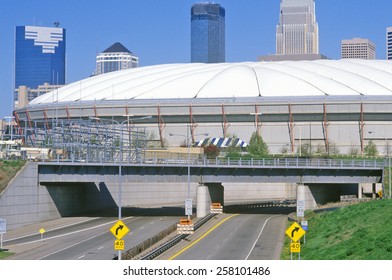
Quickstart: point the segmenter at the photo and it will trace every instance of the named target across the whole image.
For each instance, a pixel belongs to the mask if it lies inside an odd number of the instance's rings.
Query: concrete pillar
[[[199,185],[197,188],[197,205],[196,207],[197,217],[200,218],[204,217],[210,213],[211,199],[209,190],[208,186],[203,185]]]
[[[301,201],[300,200],[304,201],[305,205],[305,210],[309,209],[313,209],[317,208],[317,203],[313,193],[315,190],[312,191],[312,188],[306,185],[300,184],[298,184],[297,187],[297,201]]]
[[[358,184],[358,199],[362,199],[363,197],[363,193],[362,184]]]

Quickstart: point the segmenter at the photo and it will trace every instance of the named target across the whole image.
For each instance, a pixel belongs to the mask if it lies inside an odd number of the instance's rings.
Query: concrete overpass
[[[120,183],[122,187],[122,207],[163,207],[171,205],[183,205],[187,197],[188,165],[187,160],[174,160],[150,159],[141,163],[97,163],[75,162],[28,162],[0,195],[0,217],[7,219],[7,228],[11,229],[56,218],[83,214],[87,212],[104,208],[117,208]],[[291,159],[235,160],[200,160],[192,159],[189,166],[190,174],[189,178],[190,194],[200,217],[208,211],[211,202],[221,202],[225,204],[270,200],[306,198],[306,208],[314,208],[319,204],[339,200],[340,195],[354,194],[360,198],[364,189],[374,190],[376,184],[383,182],[385,160],[313,159]]]
[[[275,198],[288,199],[304,197],[306,209],[316,208],[320,204],[338,200],[340,195],[347,194],[354,194],[361,199],[363,190],[367,186],[375,194],[376,184],[383,183],[385,160],[349,159],[292,158],[254,160],[206,159],[198,160],[193,158],[189,164],[189,183],[192,189],[191,198],[197,198],[197,210],[198,216],[204,216],[208,210],[211,202],[220,202],[224,204],[225,192],[234,192],[230,199],[239,201]],[[44,162],[38,164],[38,178],[39,184],[52,188],[59,185],[86,184],[98,186],[98,190],[104,187],[111,196],[111,204],[117,195],[118,185],[122,184],[122,190],[126,193],[123,205],[139,205],[135,201],[132,193],[143,193],[145,202],[151,199],[151,205],[165,204],[165,192],[177,192],[177,197],[184,197],[184,184],[188,179],[188,160],[173,160],[151,159],[142,163],[93,163],[71,162]],[[98,191],[99,196],[88,203],[94,204],[98,201],[100,205],[107,205],[101,191]],[[269,188],[270,191],[259,196],[253,191],[249,191],[250,185],[260,189]],[[166,203],[175,202],[170,197]],[[179,189],[172,186],[178,185]]]

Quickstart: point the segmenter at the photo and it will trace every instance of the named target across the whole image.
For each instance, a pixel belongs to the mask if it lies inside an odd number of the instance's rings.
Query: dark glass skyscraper
[[[15,48],[15,89],[17,90],[19,86],[26,86],[30,88],[35,89],[46,83],[50,85],[65,85],[65,63],[66,41],[66,34],[65,29],[56,27],[21,26],[17,26],[15,36],[16,41]]]
[[[191,62],[210,63],[214,63],[225,62],[225,9],[218,4],[206,3],[197,3],[192,6],[191,13]]]

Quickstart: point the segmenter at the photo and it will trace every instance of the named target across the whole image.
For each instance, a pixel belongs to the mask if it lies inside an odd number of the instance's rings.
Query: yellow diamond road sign
[[[295,222],[286,230],[285,234],[295,242],[297,242],[306,232],[306,231],[302,229],[302,228],[298,223]]]
[[[129,228],[120,220],[115,224],[114,224],[110,230],[113,235],[118,239],[122,239],[129,231]]]

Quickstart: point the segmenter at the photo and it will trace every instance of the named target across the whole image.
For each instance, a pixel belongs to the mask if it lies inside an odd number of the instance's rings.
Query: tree
[[[242,147],[234,145],[235,141],[234,140],[238,138],[236,134],[229,134],[228,133],[227,138],[230,138],[234,141],[231,141],[230,145],[225,148],[225,158],[241,158]]]
[[[378,154],[378,152],[376,144],[371,140],[370,140],[367,145],[364,149],[365,154],[369,156],[377,156]]]
[[[288,144],[283,146],[282,147],[280,151],[280,152],[282,155],[286,155],[290,153],[289,149],[289,145]]]
[[[336,143],[332,141],[329,141],[328,143],[329,151],[329,155],[339,155],[340,152],[338,147]]]
[[[303,141],[300,146],[298,146],[297,150],[297,154],[302,156],[306,157],[311,155],[311,149],[310,142],[307,142]]]
[[[264,141],[263,139],[258,133],[254,132],[252,135],[247,148],[249,154],[254,157],[261,157],[265,156],[269,154],[269,149],[267,145]]]
[[[347,153],[351,156],[357,156],[361,153],[360,152],[358,148],[356,146],[352,145],[350,148],[349,153]]]
[[[231,145],[226,148],[226,152],[225,157],[228,158],[240,158],[241,156],[241,147],[236,146],[232,145]]]
[[[219,148],[216,146],[212,144],[209,145],[204,147],[204,153],[207,157],[208,158],[215,158],[219,156],[220,152]]]

